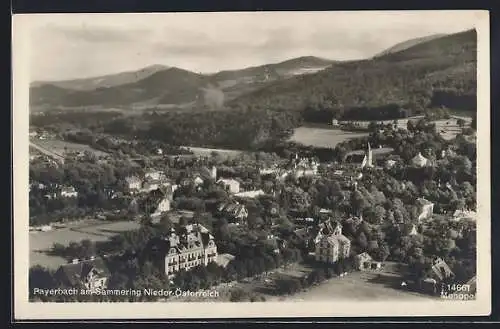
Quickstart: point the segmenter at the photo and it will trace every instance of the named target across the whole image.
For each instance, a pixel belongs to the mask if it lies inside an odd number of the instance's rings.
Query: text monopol
[[[60,288],[56,289],[46,289],[34,288],[33,293],[36,295],[50,296],[65,295],[90,295],[113,296],[130,296],[139,297],[143,296],[164,297],[175,297],[179,298],[186,297],[196,297],[215,298],[219,297],[219,292],[216,290],[203,290],[195,291],[176,289],[172,290],[158,289],[103,289],[99,288],[93,289],[79,289],[75,288],[63,289]]]

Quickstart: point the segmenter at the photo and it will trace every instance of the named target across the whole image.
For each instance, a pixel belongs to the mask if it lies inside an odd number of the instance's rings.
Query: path
[[[30,147],[32,147],[36,149],[40,152],[52,158],[56,161],[61,162],[59,163],[64,163],[64,157],[36,144],[35,142],[30,141]]]

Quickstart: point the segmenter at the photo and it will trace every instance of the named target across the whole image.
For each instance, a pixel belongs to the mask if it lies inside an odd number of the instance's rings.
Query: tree
[[[246,291],[241,288],[236,288],[230,291],[230,301],[233,302],[239,302],[244,300],[247,296],[247,295]]]
[[[456,122],[458,126],[462,128],[465,124],[466,123],[464,119],[460,118],[458,118]]]
[[[362,213],[363,210],[369,206],[369,204],[366,199],[365,197],[360,191],[356,190],[352,195],[351,200],[353,211],[357,213]]]
[[[375,259],[383,262],[384,261],[385,261],[390,254],[390,250],[388,245],[384,243],[385,244],[380,244],[377,250],[373,253]]]
[[[95,243],[92,241],[88,239],[86,239],[81,241],[81,252],[80,257],[84,258],[88,258],[92,256],[95,256],[96,252]]]
[[[361,232],[356,240],[358,244],[362,251],[365,251],[367,249],[368,245],[368,241],[366,237],[365,233]]]
[[[54,274],[48,269],[39,265],[30,268],[29,273],[29,293],[31,298],[34,297],[33,293],[35,288],[44,289],[48,289],[55,288],[56,282],[54,278]],[[46,300],[49,299],[45,296],[41,296],[42,300]]]
[[[159,223],[160,229],[164,232],[170,232],[173,227],[174,229],[174,224],[171,220],[168,214],[164,214],[166,215],[163,215]]]

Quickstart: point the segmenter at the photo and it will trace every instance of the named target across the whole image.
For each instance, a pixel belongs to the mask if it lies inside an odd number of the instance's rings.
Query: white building
[[[419,209],[418,221],[426,220],[431,218],[433,214],[433,211],[434,203],[431,202],[423,198],[418,198],[417,201],[417,205]]]
[[[235,197],[250,198],[255,198],[257,197],[265,194],[263,190],[259,189],[259,190],[246,191],[237,193],[236,192]]]
[[[78,192],[76,190],[73,186],[66,186],[61,188],[61,196],[64,197],[73,198],[71,197],[76,197],[78,196]]]
[[[160,188],[161,184],[159,180],[147,180],[143,183],[142,188],[142,190],[146,192],[148,192],[156,190]]]
[[[162,179],[164,175],[162,171],[156,170],[150,170],[146,172],[144,177],[146,181],[147,180],[152,180],[154,181]]]
[[[203,184],[204,182],[203,178],[201,176],[197,175],[193,180],[194,186],[199,186]]]
[[[217,181],[217,183],[222,185],[231,193],[235,194],[240,192],[240,182],[234,179],[221,179]]]
[[[136,176],[130,176],[126,178],[125,179],[128,190],[131,191],[131,192],[140,190],[142,186],[142,180],[140,179]]]
[[[331,263],[336,263],[339,259],[346,258],[349,256],[351,245],[351,241],[342,234],[342,227],[338,222],[333,230],[332,227],[331,222],[327,222],[325,227],[319,232],[315,239],[315,260],[320,262]]]
[[[171,207],[171,205],[170,201],[168,197],[166,197],[162,199],[158,205],[155,211],[155,213],[162,213],[170,211]]]
[[[200,224],[185,225],[184,229],[177,232],[172,228],[171,235],[160,240],[161,243],[153,245],[152,251],[155,252],[161,251],[164,256],[164,270],[168,277],[172,278],[181,270],[188,270],[194,267],[201,265],[207,266],[210,262],[216,262],[218,258],[217,247],[213,237],[207,229]]]
[[[411,165],[418,167],[424,167],[429,166],[431,165],[431,161],[423,156],[420,152],[415,156],[415,157],[410,160]]]

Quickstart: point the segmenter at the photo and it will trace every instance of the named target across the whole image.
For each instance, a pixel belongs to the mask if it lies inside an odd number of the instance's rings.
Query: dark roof
[[[196,173],[200,175],[202,179],[207,179],[211,178],[212,174],[211,170],[208,168],[204,166]]]
[[[352,163],[361,163],[363,160],[365,156],[364,152],[363,154],[350,154],[346,155],[345,159],[344,161]]]
[[[110,272],[105,262],[102,258],[96,258],[93,260],[84,260],[79,262],[75,264],[71,263],[63,265],[58,270],[59,274],[63,276],[69,283],[73,285],[77,285],[92,269],[96,269],[102,276],[110,276]]]
[[[170,239],[168,236],[160,237],[156,237],[150,240],[146,248],[145,249],[153,253],[157,256],[164,257],[169,252],[171,248],[176,248],[177,252],[181,252],[185,249],[191,247],[197,247],[201,246],[206,247],[210,239],[210,232],[200,232],[194,233],[194,232],[190,234],[198,234],[198,239],[194,241],[188,242],[178,241],[180,242],[173,245],[171,245]]]

